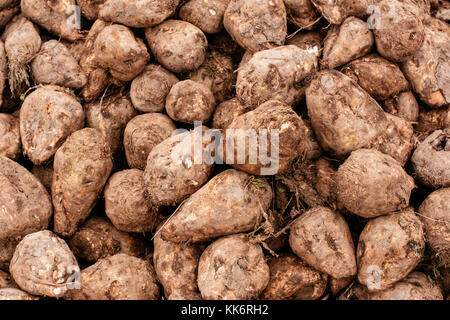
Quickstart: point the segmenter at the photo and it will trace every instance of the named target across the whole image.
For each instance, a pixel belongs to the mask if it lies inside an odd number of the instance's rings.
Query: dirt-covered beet
[[[124,150],[123,141],[124,133],[126,126],[137,114],[136,110],[134,109],[129,97],[118,94],[113,95],[84,106],[86,110],[86,126],[92,128],[99,130],[110,146],[111,151],[115,164],[121,159],[123,150]]]
[[[343,65],[353,60],[368,54],[372,49],[374,42],[374,37],[366,22],[354,17],[349,17],[340,25],[336,25],[331,28],[324,40],[324,44],[323,57],[321,61],[321,65],[322,69],[333,69]]]
[[[351,78],[356,82],[367,92],[374,98],[380,101],[385,100],[397,95],[401,92],[408,90],[408,83],[399,67],[395,64],[375,54],[371,54],[362,58],[355,60],[343,68],[342,72]]]
[[[227,128],[225,135],[225,151],[226,163],[232,164],[234,168],[256,175],[273,175],[285,171],[293,160],[303,153],[305,149],[306,131],[307,130],[304,122],[289,106],[279,101],[272,100],[263,104],[254,110],[235,118]],[[252,143],[260,145],[260,152],[257,153],[255,147],[250,145],[244,140],[246,136],[253,141]]]
[[[52,199],[55,213],[54,216],[54,231],[63,236],[69,237],[73,235],[90,214],[109,176],[113,166],[110,148],[106,140],[98,130],[90,128],[85,128],[72,134],[58,150],[55,155],[54,162],[54,172],[52,186]]]
[[[19,119],[9,114],[0,114],[0,155],[15,160],[20,156],[21,150],[20,128],[19,123]]]
[[[341,278],[351,276],[356,274],[356,260],[354,246],[348,225],[344,218],[339,214],[325,207],[317,207],[306,212],[296,219],[291,228],[289,242],[290,246],[295,254],[308,264],[317,270],[321,271],[335,278]]]
[[[108,71],[98,65],[94,48],[95,47],[97,36],[107,27],[107,23],[101,20],[96,20],[89,32],[80,46],[79,53],[79,63],[87,77],[88,77],[88,81],[81,91],[81,95],[86,102],[91,102],[97,99],[107,87],[112,81],[108,75]]]
[[[109,180],[104,190],[105,204],[105,213],[117,229],[126,232],[142,233],[146,232],[150,232],[154,230],[156,226],[158,216],[158,212],[147,203],[144,192],[145,188],[143,176],[144,172],[137,169],[131,169],[115,173]]]
[[[256,180],[247,174],[233,169],[229,169],[212,178],[208,183],[190,197],[167,222],[161,229],[161,235],[164,240],[179,243],[203,242],[231,234],[247,232],[257,229],[269,208],[272,198],[272,190],[267,181],[261,178]]]
[[[435,131],[431,134],[422,142],[418,146],[414,152],[411,160],[416,178],[425,185],[433,188],[446,187],[450,187],[450,128]]]
[[[223,28],[223,18],[228,5],[231,0],[210,0],[205,2],[204,0],[190,0],[181,7],[179,11],[179,17],[183,20],[193,24],[199,28],[206,33],[212,34],[221,32]]]
[[[246,235],[238,234],[219,239],[211,244],[203,253],[200,258],[198,270],[198,285],[203,299],[212,300],[248,300],[257,298],[263,291],[269,282],[270,276],[270,270],[264,258],[263,252],[260,245],[249,242]],[[210,280],[215,278],[215,282]]]
[[[379,11],[377,19],[374,23],[374,31],[376,47],[379,54],[389,60],[396,62],[401,62],[418,51],[424,42],[425,34],[424,26],[422,22],[420,10],[416,2],[410,1],[398,1],[382,0],[377,3],[377,7]]]
[[[23,15],[50,32],[62,38],[70,41],[74,41],[82,38],[82,34],[78,25],[80,23],[77,19],[76,14],[76,0],[55,0],[51,1],[43,0],[21,0],[21,10]]]
[[[159,281],[163,287],[165,295],[168,299],[172,298],[178,300],[182,297],[186,297],[189,295],[200,295],[197,283],[197,275],[199,260],[202,252],[197,246],[185,244],[176,244],[172,242],[166,241],[161,238],[160,234],[157,234],[154,240],[154,248],[153,259],[156,273]]]
[[[97,36],[94,45],[94,49],[95,62],[102,68],[110,73],[117,80],[126,82],[132,80],[143,71],[150,58],[146,45],[140,38],[136,38],[131,29],[121,25],[111,25],[105,27]]]
[[[450,237],[450,188],[442,188],[430,194],[421,205],[419,208],[419,217],[424,225],[425,232],[427,243],[432,252],[437,265],[440,265],[448,267],[450,262],[450,243],[448,240]]]
[[[81,88],[85,86],[87,82],[87,78],[81,69],[76,59],[72,55],[69,50],[64,44],[53,39],[42,44],[40,51],[31,64],[31,75],[36,84],[42,84],[46,85],[50,84],[57,85],[69,88]]]
[[[18,245],[11,261],[10,270],[12,276],[19,287],[30,294],[59,298],[65,295],[69,287],[73,273],[79,271],[78,263],[66,242],[48,230],[27,235]]]
[[[39,88],[30,94],[25,100],[20,110],[20,130],[24,154],[36,165],[40,165],[50,160],[58,149],[72,133],[81,129],[84,127],[85,115],[82,107],[79,101],[72,93],[61,87],[51,86],[47,86]]]
[[[130,91],[130,95],[134,108],[139,111],[144,113],[159,112],[163,112],[165,109],[165,104],[166,98],[169,93],[172,86],[179,82],[178,78],[176,76],[159,65],[153,64],[149,64],[141,74],[132,81]]]
[[[302,80],[313,73],[317,71],[317,56],[311,51],[305,51],[294,45],[290,45],[262,51],[254,54],[248,62],[243,67],[239,68],[236,86],[236,94],[243,104],[255,108],[259,106],[263,103],[270,100],[278,100],[292,106],[299,102],[301,96]]]
[[[197,121],[203,122],[205,123],[209,121],[215,111],[216,101],[213,93],[210,88],[203,84],[192,80],[184,80],[173,85],[166,99],[166,111],[172,120],[192,124]]]
[[[168,20],[155,27],[146,29],[146,38],[152,52],[159,63],[170,71],[177,73],[195,70],[203,63],[206,57],[206,49],[208,45],[206,37],[200,29],[188,22],[176,20]]]
[[[296,256],[292,254],[282,254],[277,257],[272,258],[269,263],[270,273],[270,279],[268,284],[262,295],[262,299],[275,300],[284,300],[288,299],[303,300],[318,300],[323,294],[327,286],[328,276],[313,269]]]
[[[6,54],[8,58],[8,75],[10,91],[14,95],[23,90],[21,86],[29,86],[30,84],[27,64],[31,62],[40,49],[42,42],[38,29],[33,23],[21,15],[18,15],[7,25],[2,36],[2,41],[4,41]]]
[[[417,265],[423,258],[425,247],[425,242],[423,224],[413,211],[408,209],[404,211],[390,214],[370,220],[366,225],[360,236],[357,249],[358,277],[358,281],[362,284],[367,287],[369,291],[377,291],[384,290],[406,277]]]
[[[223,22],[226,30],[238,44],[247,50],[255,52],[276,47],[284,44],[287,33],[287,24],[286,9],[283,0],[231,0],[225,12]]]
[[[334,70],[328,70],[317,73],[310,85],[306,90],[306,99],[309,117],[311,118],[311,123],[318,140],[322,148],[333,156],[340,158],[344,158],[353,151],[367,146],[378,137],[386,130],[388,123],[385,113],[375,100],[350,78],[339,72]]]
[[[48,228],[51,216],[53,211],[49,196],[43,185],[28,171],[17,163],[3,156],[0,156],[0,183],[1,187],[0,198],[0,206],[2,209],[0,212],[0,269],[6,269],[13,254],[15,246],[20,242],[25,235]]]
[[[176,8],[180,2],[179,0],[142,0],[138,1],[120,0],[106,0],[103,5],[100,6],[99,14],[99,18],[106,21],[110,21],[136,28],[140,28],[151,27],[159,24],[175,13]]]
[[[202,187],[210,179],[214,165],[214,156],[210,159],[198,157],[198,152],[201,151],[200,156],[206,154],[213,155],[215,149],[211,147],[210,137],[209,139],[203,128],[199,127],[189,132],[186,132],[175,135],[165,140],[154,148],[150,153],[147,159],[147,165],[144,172],[145,194],[150,205],[157,207],[163,205],[167,206],[178,205]],[[197,156],[192,153],[192,147],[200,142],[201,150],[197,151]]]
[[[415,187],[414,179],[406,173],[402,167],[395,159],[376,150],[370,149],[361,149],[353,152],[350,156],[339,168],[335,177],[337,185],[338,195],[338,200],[344,205],[346,209],[355,214],[367,218],[372,218],[400,210],[408,207],[412,189]]]
[[[131,121],[129,121],[125,129],[123,143],[128,164],[132,168],[143,170],[146,168],[148,156],[152,150],[152,149],[171,136],[176,129],[175,125],[170,118],[163,114],[159,113],[148,113],[134,117]]]
[[[99,260],[97,263],[81,271],[80,282],[80,288],[75,288],[69,291],[64,298],[70,300],[157,300],[160,295],[160,290],[157,284],[155,271],[149,261],[124,254],[118,254],[111,257]]]
[[[102,217],[95,216],[91,218],[81,227],[79,231],[72,236],[69,241],[70,248],[76,257],[85,261],[94,262],[99,260],[119,253],[123,253],[131,256],[140,257],[144,255],[145,251],[145,245],[143,239],[136,235],[117,230],[108,220]]]
[[[410,82],[413,89],[424,103],[431,107],[444,107],[450,105],[450,80],[448,75],[450,71],[450,26],[442,21],[430,18],[425,25],[425,39],[421,48],[410,57],[405,60],[402,65],[403,72]]]

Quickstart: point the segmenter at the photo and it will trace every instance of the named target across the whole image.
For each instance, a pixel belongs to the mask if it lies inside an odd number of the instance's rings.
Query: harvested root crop
[[[109,180],[105,188],[104,194],[105,200],[105,210],[106,214],[117,229],[126,232],[142,233],[146,232],[150,232],[154,230],[156,226],[158,216],[157,215],[158,212],[147,203],[144,192],[145,188],[143,177],[144,172],[137,169],[131,169],[115,173]]]
[[[419,7],[416,2],[410,1],[397,1],[383,0],[376,3],[379,9],[378,18],[375,22],[374,29],[375,41],[378,53],[387,59],[395,62],[399,62],[403,61],[417,52],[423,46],[425,35],[425,29],[422,20],[422,15]]]
[[[36,84],[42,84],[46,85],[50,84],[57,85],[69,88],[81,88],[85,86],[87,82],[87,78],[78,63],[65,45],[55,40],[51,40],[42,44],[40,51],[31,64],[31,74]]]
[[[200,296],[197,283],[197,275],[199,260],[201,255],[201,251],[196,245],[178,244],[163,240],[159,233],[154,240],[154,250],[153,259],[157,276],[164,289],[165,296],[169,299],[182,300],[186,299],[190,300],[189,296]]]
[[[186,123],[193,124],[197,121],[204,122],[208,122],[215,111],[216,101],[212,92],[208,87],[203,84],[190,80],[185,80],[175,84],[170,91],[166,99],[166,109],[167,113],[173,120]]]
[[[450,28],[447,24],[436,19],[431,19],[425,26],[425,39],[421,48],[403,62],[402,67],[403,72],[410,82],[414,90],[419,96],[422,101],[431,107],[444,107],[450,105],[450,81],[449,77],[450,63]]]
[[[400,164],[393,158],[378,151],[371,149],[361,149],[353,152],[350,156],[339,168],[335,177],[337,185],[338,195],[338,199],[346,209],[353,213],[366,218],[372,218],[404,209],[408,207],[412,189],[415,187],[414,179],[406,173]]]
[[[86,126],[92,128],[99,130],[109,145],[115,162],[121,160],[124,149],[123,142],[124,133],[126,126],[137,114],[129,98],[120,94],[116,94],[87,105],[85,105],[86,113]]]
[[[336,25],[331,28],[324,40],[324,44],[323,57],[321,63],[322,69],[334,69],[360,57],[364,56],[370,52],[374,43],[374,37],[366,22],[354,17],[349,17],[340,25]]]
[[[289,243],[294,253],[298,256],[310,266],[335,278],[339,278],[348,277],[356,274],[356,260],[354,247],[349,228],[344,218],[339,214],[325,207],[317,207],[304,213],[298,218],[294,222],[291,228]]]
[[[411,160],[416,178],[425,185],[433,188],[446,187],[450,187],[450,128],[442,130],[437,130],[427,137],[415,150]]]
[[[277,300],[295,299],[298,300],[316,300],[320,298],[325,291],[327,284],[328,276],[315,270],[294,255],[290,254],[283,254],[278,257],[273,258],[269,263],[270,273],[270,279],[268,284],[262,295],[262,299]]]
[[[145,245],[142,239],[138,236],[117,230],[107,219],[100,217],[92,217],[81,227],[79,231],[70,238],[69,244],[72,251],[76,257],[85,261],[94,262],[107,257],[122,253],[132,256],[139,257],[143,256],[145,252]]]
[[[31,294],[59,298],[65,295],[69,288],[72,281],[72,276],[79,271],[78,264],[73,254],[67,244],[50,231],[46,230],[28,235],[18,244],[11,262],[10,269],[11,274],[18,286],[22,289]]]
[[[110,73],[117,80],[126,82],[132,80],[143,71],[150,58],[147,48],[143,40],[136,38],[132,31],[127,27],[120,25],[111,25],[104,28],[97,36],[94,45],[94,58],[97,65]],[[116,39],[113,41],[110,39]]]
[[[130,27],[141,28],[151,27],[159,24],[174,14],[180,1],[178,0],[142,0],[138,1],[120,0],[106,0],[102,6],[100,6],[99,14],[99,18],[103,20],[122,24]]]
[[[99,260],[97,263],[81,271],[80,282],[80,289],[75,288],[69,291],[64,298],[70,300],[155,300],[159,298],[160,294],[160,290],[157,284],[156,276],[153,267],[148,261],[123,254],[118,254],[111,257]]]
[[[401,92],[408,90],[408,83],[399,67],[395,64],[375,54],[371,54],[354,61],[347,65],[342,71],[346,75],[353,79],[356,82],[367,92],[374,98],[379,101],[386,100],[397,95]]]
[[[165,104],[166,98],[169,93],[172,86],[179,82],[178,78],[176,76],[159,65],[153,64],[149,64],[142,73],[131,82],[130,95],[134,108],[139,111],[144,113],[161,112],[165,111]]]
[[[230,0],[211,0],[206,2],[203,0],[190,0],[180,8],[179,13],[179,17],[183,20],[188,22],[196,26],[206,33],[212,34],[221,32],[223,28],[223,21],[224,15]]]
[[[82,35],[80,31],[80,22],[76,14],[77,10],[76,0],[55,0],[51,1],[43,0],[21,0],[21,10],[23,15],[52,33],[60,37],[69,41],[75,41],[82,38]]]
[[[302,119],[287,105],[279,101],[272,100],[263,104],[254,110],[237,117],[227,128],[225,140],[226,146],[225,155],[226,159],[226,163],[230,163],[236,168],[245,172],[256,175],[273,175],[287,170],[292,161],[305,151],[307,129]],[[247,138],[252,140],[253,145],[260,145],[260,152],[256,153],[256,148],[250,147],[246,141]],[[277,140],[279,149],[275,152],[276,144]]]
[[[30,86],[28,71],[28,65],[39,51],[42,43],[38,30],[33,23],[21,15],[18,15],[7,25],[1,39],[4,41],[6,54],[8,58],[8,72],[9,86],[12,94],[15,95],[23,90],[23,86]]]
[[[419,208],[419,217],[424,225],[427,243],[433,254],[436,265],[448,267],[450,262],[450,243],[448,240],[450,237],[450,188],[442,188],[430,194],[421,205]]]
[[[245,49],[254,52],[272,48],[283,45],[285,41],[287,30],[287,22],[286,9],[283,0],[231,0],[224,14],[224,26],[235,42]]]
[[[290,45],[262,51],[254,54],[251,58],[244,66],[239,69],[236,87],[236,94],[243,104],[250,106],[254,109],[263,103],[270,100],[278,100],[288,105],[292,106],[299,102],[303,79],[317,71],[317,56],[312,52],[305,51],[294,45]]]
[[[21,241],[23,237],[31,233],[47,229],[53,212],[49,196],[43,185],[32,174],[19,164],[3,156],[0,156],[0,183],[1,187],[0,198],[0,206],[2,209],[0,212],[0,269],[6,269],[12,256],[16,245]]]
[[[7,157],[13,160],[17,160],[19,158],[21,151],[21,145],[20,132],[19,119],[9,114],[0,114],[0,155]]]
[[[132,168],[143,170],[146,168],[148,156],[153,149],[155,147],[165,140],[171,137],[176,129],[176,127],[170,118],[163,114],[157,113],[147,113],[136,117],[129,121],[125,129],[123,141],[126,156],[128,164]]]
[[[214,300],[244,300],[255,299],[261,294],[268,284],[270,277],[270,270],[264,258],[263,252],[259,244],[251,244],[245,235],[238,234],[219,239],[210,245],[203,253],[200,259],[198,270],[198,285],[203,299]],[[210,280],[215,278],[215,282]]]
[[[204,132],[203,128],[199,127],[191,131],[178,134],[171,137],[165,140],[154,148],[149,154],[144,174],[145,191],[146,197],[150,204],[157,207],[162,206],[178,205],[202,187],[210,179],[214,164],[213,154],[215,149],[210,142],[211,138]],[[191,151],[194,144],[199,142],[203,136],[200,155],[210,154],[211,158],[199,157],[195,156]]]
[[[177,73],[195,70],[203,63],[206,57],[206,48],[208,45],[207,39],[201,30],[195,26],[187,22],[176,20],[168,20],[155,27],[146,30],[146,38],[152,52],[160,64],[170,71]]]
[[[83,128],[84,124],[85,116],[82,106],[76,97],[69,91],[61,87],[51,86],[45,86],[37,89],[26,98],[20,110],[20,131],[24,153],[35,165],[40,165],[45,163],[51,159],[56,152],[71,134]]]
[[[266,215],[272,199],[272,191],[268,182],[261,178],[256,178],[242,172],[230,168],[216,176],[184,202],[178,210],[165,224],[161,230],[161,239],[177,243],[188,243],[203,242],[228,235],[256,230]]]
[[[54,162],[54,171],[52,187],[52,199],[55,212],[54,217],[54,228],[55,232],[63,236],[68,237],[72,236],[78,229],[90,214],[96,202],[98,196],[102,190],[111,172],[113,163],[110,148],[106,140],[98,130],[90,128],[85,128],[72,134],[58,150],[55,155]]]
[[[389,214],[369,221],[362,232],[359,239],[357,251],[358,269],[358,281],[365,286],[370,291],[377,291],[384,290],[406,277],[417,265],[423,258],[425,247],[425,243],[424,232],[422,223],[412,210],[406,210],[401,212]]]
[[[386,116],[383,110],[373,98],[351,79],[338,71],[331,70],[327,70],[316,74],[310,85],[306,90],[306,99],[309,117],[311,118],[311,124],[318,140],[322,148],[333,156],[340,158],[344,158],[355,150],[366,147],[386,130],[388,123]]]

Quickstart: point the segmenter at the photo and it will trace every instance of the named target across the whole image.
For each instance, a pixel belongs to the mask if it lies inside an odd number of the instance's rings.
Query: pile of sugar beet
[[[450,286],[450,3],[445,0],[139,0],[0,0],[0,299],[137,299],[195,300],[200,299],[362,299],[448,299]],[[270,133],[267,143],[280,151],[273,159],[279,170],[272,175],[261,174],[272,164],[251,157],[256,145],[243,132],[260,132],[255,140],[261,142],[263,129]],[[226,157],[226,162],[194,161],[193,148],[201,154]],[[248,139],[244,146],[224,144],[231,131],[235,133],[231,140]]]

